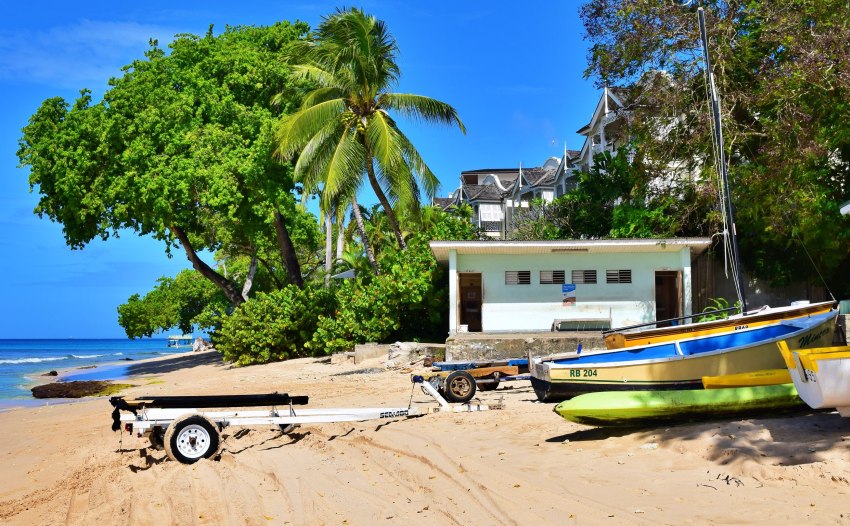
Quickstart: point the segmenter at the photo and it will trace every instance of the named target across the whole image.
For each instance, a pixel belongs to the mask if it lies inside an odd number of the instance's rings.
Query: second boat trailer
[[[219,450],[221,431],[230,426],[244,426],[267,425],[279,426],[283,433],[287,433],[299,425],[306,424],[345,422],[420,416],[437,412],[473,412],[501,408],[501,403],[490,405],[465,403],[456,405],[449,404],[432,383],[419,376],[412,376],[412,382],[437,401],[439,406],[417,407],[337,408],[315,409],[294,409],[309,402],[308,396],[291,396],[281,393],[238,395],[187,396],[141,396],[129,399],[121,396],[111,397],[110,402],[114,408],[112,431],[123,430],[140,438],[147,437],[154,449],[164,449],[170,459],[187,465],[212,456]],[[266,410],[234,410],[233,408],[257,407],[272,407]],[[231,408],[230,410],[200,411],[209,408]]]

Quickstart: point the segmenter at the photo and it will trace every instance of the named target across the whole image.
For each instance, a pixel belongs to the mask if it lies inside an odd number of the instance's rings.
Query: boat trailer
[[[412,402],[406,407],[296,409],[295,406],[308,405],[309,396],[290,396],[284,393],[198,396],[140,396],[128,399],[122,396],[111,397],[110,402],[114,409],[112,413],[112,430],[126,432],[149,440],[153,449],[164,449],[170,459],[187,465],[212,456],[219,450],[221,432],[227,427],[268,425],[279,426],[284,435],[303,424],[347,422],[404,417],[415,417],[438,412],[474,412],[502,408],[501,402],[491,405],[475,403],[449,404],[433,384],[420,376],[411,376],[411,381],[438,402],[438,406],[412,407]],[[241,410],[242,407],[271,407],[265,410]],[[231,408],[226,410],[204,411],[212,408]]]

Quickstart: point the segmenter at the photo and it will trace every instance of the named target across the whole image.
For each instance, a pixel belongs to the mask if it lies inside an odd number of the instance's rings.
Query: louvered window
[[[565,284],[565,271],[561,270],[540,270],[540,284]]]
[[[631,270],[606,270],[606,282],[610,284],[627,284],[632,283],[632,279]]]
[[[573,270],[571,273],[572,284],[597,284],[597,270]]]
[[[530,271],[505,271],[505,285],[530,285],[531,281],[531,275]]]

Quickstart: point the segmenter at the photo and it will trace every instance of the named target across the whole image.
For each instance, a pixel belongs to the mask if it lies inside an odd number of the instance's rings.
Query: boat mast
[[[710,61],[705,21],[704,9],[699,6],[698,11],[699,26],[705,62],[705,70],[710,89],[711,103],[714,124],[716,148],[718,153],[721,177],[725,196],[725,206],[727,210],[729,226],[731,230],[731,245],[734,264],[734,271],[742,313],[746,315],[747,305],[739,254],[738,243],[728,179],[727,165],[724,151],[720,110],[720,105],[717,95]]]

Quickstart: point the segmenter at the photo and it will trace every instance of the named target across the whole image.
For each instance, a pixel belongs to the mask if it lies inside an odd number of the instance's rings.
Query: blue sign
[[[574,284],[562,284],[562,293],[573,292],[577,291],[576,290],[576,285]]]

